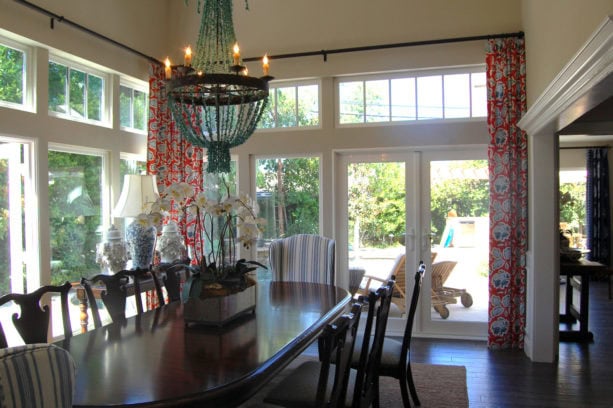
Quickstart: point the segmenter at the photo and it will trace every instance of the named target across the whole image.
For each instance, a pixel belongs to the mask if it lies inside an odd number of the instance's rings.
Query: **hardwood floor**
[[[594,334],[594,342],[586,344],[572,343],[559,343],[559,361],[553,364],[533,363],[525,355],[523,351],[490,351],[485,342],[415,338],[412,342],[411,357],[413,362],[454,365],[464,365],[467,370],[467,383],[470,408],[511,407],[613,407],[613,301],[608,300],[608,287],[606,282],[591,282],[589,328]]]

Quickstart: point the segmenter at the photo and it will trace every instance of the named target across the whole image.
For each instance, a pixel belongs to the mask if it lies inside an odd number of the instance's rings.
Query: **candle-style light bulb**
[[[268,76],[269,72],[269,59],[267,56],[267,54],[264,55],[262,62],[263,72],[264,76]]]
[[[240,50],[238,44],[239,43],[235,43],[233,49],[233,55],[234,65],[239,65],[240,55]]]
[[[167,57],[165,61],[165,77],[167,80],[171,79],[172,73],[171,68],[171,64],[169,58]]]
[[[185,49],[184,64],[186,67],[190,67],[191,66],[192,56],[192,51],[190,46],[189,46]]]

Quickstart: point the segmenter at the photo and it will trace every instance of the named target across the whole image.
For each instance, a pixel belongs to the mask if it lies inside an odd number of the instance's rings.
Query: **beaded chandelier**
[[[166,70],[167,88],[171,112],[181,132],[193,145],[206,147],[208,156],[208,173],[221,173],[230,171],[230,154],[229,149],[242,144],[252,135],[266,107],[268,100],[268,82],[273,78],[268,75],[268,58],[264,56],[263,65],[264,76],[259,78],[248,76],[246,68],[242,64],[234,30],[232,15],[232,0],[198,0],[198,11],[202,16],[199,34],[193,60],[190,47],[186,51],[184,65],[176,67],[176,76],[172,74],[169,59],[166,60]]]

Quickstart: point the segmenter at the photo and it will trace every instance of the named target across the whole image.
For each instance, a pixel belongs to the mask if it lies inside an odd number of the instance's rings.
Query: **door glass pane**
[[[394,291],[392,315],[400,316],[405,310],[405,270],[404,265],[406,220],[405,197],[405,162],[373,162],[371,163],[352,163],[348,165],[347,172],[348,198],[348,222],[349,266],[350,280],[355,271],[363,270],[364,274],[358,292],[363,293],[377,288],[394,274],[400,289]]]
[[[431,284],[433,292],[431,298],[432,305],[431,312],[432,321],[468,321],[487,322],[488,292],[489,215],[489,191],[488,168],[486,160],[430,161],[430,168],[432,252]]]
[[[272,240],[301,233],[312,234],[319,234],[319,223],[320,167],[319,158],[309,157],[301,158],[284,158],[260,159],[256,161],[256,183],[257,201],[259,208],[259,217],[264,218],[266,222],[262,236],[257,245],[257,261],[268,266],[268,247]]]
[[[96,243],[101,241],[102,202],[102,157],[92,155],[54,151],[49,151],[49,203],[51,246],[52,255],[51,266],[51,280],[53,284],[62,284],[67,281],[76,282],[80,280],[81,276],[90,276],[99,271],[99,267],[96,263]]]

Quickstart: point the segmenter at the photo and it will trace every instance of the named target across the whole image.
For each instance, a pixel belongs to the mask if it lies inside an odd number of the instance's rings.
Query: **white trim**
[[[554,122],[575,102],[601,81],[613,73],[613,16],[608,16],[588,41],[554,79],[519,122],[519,126],[529,134],[536,134]]]

